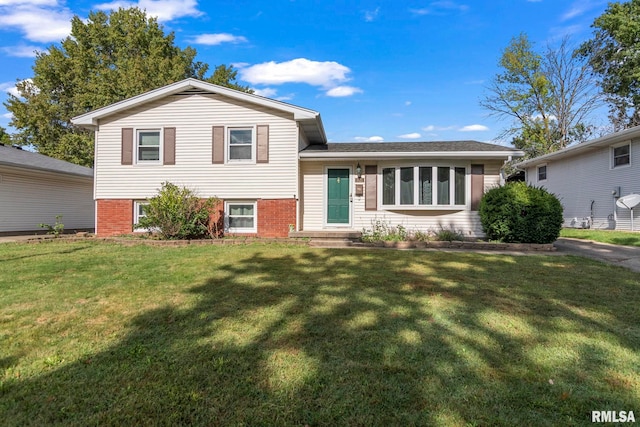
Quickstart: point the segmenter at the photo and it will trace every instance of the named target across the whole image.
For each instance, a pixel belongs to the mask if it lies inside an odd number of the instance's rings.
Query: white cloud
[[[0,6],[10,6],[23,5],[46,6],[57,6],[57,0],[0,0]]]
[[[4,83],[0,83],[0,92],[5,92],[19,98],[21,97],[21,95],[16,86],[16,82],[2,82]],[[29,82],[27,83],[34,84],[33,83],[32,79],[26,79],[22,81],[24,81]],[[36,90],[37,92],[37,87]]]
[[[26,39],[37,42],[57,42],[68,36],[71,30],[71,19],[74,15],[68,8],[60,8],[54,9],[42,7],[38,4],[28,4],[24,3],[14,7],[0,6],[0,27],[13,28],[23,33]]]
[[[450,12],[464,12],[470,9],[468,5],[461,4],[451,1],[438,1],[430,3],[427,7],[417,9],[412,9],[408,10],[413,14],[418,15],[444,15]]]
[[[9,112],[2,115],[2,117],[6,119],[10,119],[9,120],[13,119],[13,114]]]
[[[446,131],[455,129],[455,126],[444,126],[446,127],[441,126],[429,125],[422,128],[421,129],[426,132],[442,131]]]
[[[404,105],[406,106],[410,106],[412,103],[412,101],[405,101]]]
[[[44,49],[40,47],[36,46],[28,45],[20,45],[16,46],[10,46],[0,47],[0,51],[4,53],[9,56],[18,57],[27,57],[27,58],[36,56],[36,51],[43,51]]]
[[[480,85],[485,83],[485,80],[472,80],[464,83],[466,85]]]
[[[358,88],[350,86],[339,86],[332,88],[326,92],[326,95],[332,97],[345,97],[353,95],[357,93],[362,93],[362,90]]]
[[[329,88],[335,87],[338,84],[349,80],[347,75],[351,70],[345,66],[333,61],[322,62],[309,60],[305,58],[299,58],[288,61],[279,63],[272,61],[254,65],[240,69],[241,79],[252,84],[269,84],[302,83]]]
[[[274,97],[277,93],[276,89],[271,88],[255,89],[254,87],[254,94],[265,97],[270,98]]]
[[[380,136],[362,137],[359,136],[354,138],[354,140],[358,142],[383,142],[384,140],[384,138]]]
[[[416,132],[412,133],[411,133],[400,135],[399,134],[398,138],[405,139],[417,139],[421,138],[421,134]]]
[[[197,0],[140,0],[136,2],[128,1],[115,1],[99,4],[93,7],[100,10],[116,10],[119,8],[124,8],[137,7],[146,11],[148,15],[155,17],[160,21],[169,21],[178,18],[188,16],[200,16],[204,13],[197,9]]]
[[[378,16],[379,15],[380,7],[378,7],[374,10],[370,11],[365,11],[364,14],[364,20],[367,22],[371,22],[375,20]]]
[[[247,42],[247,39],[243,36],[236,36],[232,34],[226,33],[219,33],[215,34],[203,34],[199,35],[192,39],[192,43],[207,45],[218,45],[224,43],[230,43],[234,44]]]
[[[472,125],[468,125],[458,129],[461,132],[484,131],[488,131],[489,129],[488,127],[483,125],[478,124],[474,124]]]

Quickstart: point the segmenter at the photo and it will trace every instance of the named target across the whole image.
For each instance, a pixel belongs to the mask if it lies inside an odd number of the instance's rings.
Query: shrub
[[[372,221],[372,227],[369,229],[363,229],[361,240],[364,242],[396,241],[405,241],[408,237],[408,233],[405,227],[401,225],[395,226],[391,226],[390,223],[381,220]]]
[[[457,231],[453,229],[446,229],[442,228],[435,232],[435,237],[437,241],[446,241],[450,242],[455,241],[464,241],[464,235],[461,231]]]
[[[157,195],[151,198],[145,208],[145,217],[141,218],[135,228],[143,228],[157,231],[163,239],[191,239],[207,237],[217,237],[219,233],[218,222],[211,217],[215,215],[215,209],[219,202],[217,198],[202,199],[196,195],[194,191],[165,181]]]
[[[507,242],[530,243],[551,243],[558,239],[563,222],[563,209],[557,197],[542,188],[530,186],[523,182],[514,182],[489,190],[482,198],[479,209],[480,218],[484,231],[489,239]]]
[[[38,227],[47,229],[47,234],[51,234],[55,237],[57,237],[64,232],[64,224],[62,223],[62,219],[63,215],[55,215],[55,223],[52,225],[44,223],[40,223]]]

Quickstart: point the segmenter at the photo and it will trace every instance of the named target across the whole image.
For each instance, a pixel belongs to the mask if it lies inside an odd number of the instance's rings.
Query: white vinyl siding
[[[403,210],[401,206],[393,210],[365,210],[365,195],[361,197],[354,196],[352,206],[352,229],[356,231],[371,227],[372,222],[379,220],[387,221],[392,225],[402,225],[409,230],[437,230],[441,228],[454,228],[462,231],[465,235],[470,237],[483,235],[478,213],[468,209],[456,210],[418,209],[414,208]],[[324,198],[323,186],[325,178],[326,163],[318,161],[302,161],[301,166],[301,177],[303,192],[300,202],[303,215],[301,229],[308,231],[316,231],[330,229],[323,223],[323,214],[326,204]],[[503,161],[483,160],[474,160],[466,162],[443,161],[442,163],[426,161],[419,163],[431,164],[435,167],[446,164],[452,167],[466,167],[469,171],[471,164],[484,164],[485,170],[484,185],[486,190],[498,185],[500,181],[499,171]],[[378,164],[378,185],[379,189],[383,184],[382,169],[390,168],[415,166],[419,162],[409,161],[404,164],[396,162],[359,161],[363,168],[367,165]],[[355,167],[357,162],[331,162],[331,167]],[[379,191],[378,204],[383,202]]]
[[[93,182],[91,178],[84,178],[50,172],[32,171],[10,167],[0,166],[0,232],[33,231],[44,231],[39,227],[40,223],[53,225],[56,220],[56,215],[62,215],[61,222],[65,225],[65,230],[84,229],[93,229],[95,221],[93,194]]]
[[[230,102],[220,95],[171,95],[170,96],[118,114],[102,121],[96,134],[98,139],[96,151],[96,199],[144,199],[155,195],[163,182],[167,181],[192,188],[202,197],[216,196],[223,199],[293,198],[297,191],[297,152],[299,132],[298,127],[291,114],[237,101]],[[243,127],[269,124],[269,163],[252,163],[238,162],[223,164],[212,164],[212,126]],[[121,128],[150,129],[161,129],[166,127],[176,127],[175,156],[175,165],[165,167],[159,164],[142,168],[121,165]],[[228,154],[227,142],[228,136],[225,131],[225,159]]]
[[[630,230],[630,211],[615,206],[615,199],[612,194],[614,188],[620,187],[622,196],[634,193],[640,193],[640,166],[640,140],[632,140],[630,146],[630,166],[612,168],[612,147],[601,147],[566,158],[547,162],[547,180],[541,185],[559,198],[564,208],[565,226],[575,226],[575,218],[580,224],[583,218],[589,218],[593,213],[593,222],[592,227],[598,229],[607,229]],[[537,165],[531,165],[526,171],[528,182],[537,186],[536,180]],[[638,228],[640,209],[634,209],[634,225]]]

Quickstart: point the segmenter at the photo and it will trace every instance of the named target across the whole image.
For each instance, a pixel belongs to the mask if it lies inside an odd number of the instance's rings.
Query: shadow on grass
[[[272,256],[268,247],[250,257],[212,267],[209,279],[187,290],[195,302],[190,306],[164,306],[135,317],[127,334],[114,347],[77,362],[56,368],[33,380],[7,382],[0,387],[6,419],[15,424],[196,425],[455,425],[465,424],[492,425],[548,424],[579,425],[588,422],[590,410],[640,410],[638,395],[633,392],[638,377],[629,379],[617,364],[620,358],[638,361],[640,315],[623,304],[639,299],[638,283],[630,281],[586,290],[579,279],[556,284],[557,273],[581,264],[585,275],[592,264],[576,258],[525,258],[386,251],[307,251],[293,255]]]
[[[0,257],[0,263],[25,259],[45,257],[45,258],[52,255],[67,254],[71,254],[76,252],[83,251],[89,249],[92,245],[83,245],[81,246],[75,245],[61,251],[59,250],[54,250],[49,252],[45,252],[33,253],[31,250],[28,255],[19,255]],[[20,247],[21,249],[25,246],[17,243],[15,247]],[[10,245],[13,243],[5,243],[5,245]],[[40,244],[51,244],[47,242],[48,243],[37,243]]]

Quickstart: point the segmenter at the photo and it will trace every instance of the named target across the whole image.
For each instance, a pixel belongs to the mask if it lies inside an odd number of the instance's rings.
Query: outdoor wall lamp
[[[356,174],[357,178],[361,178],[362,176],[362,170],[361,166],[358,161],[356,168]]]

